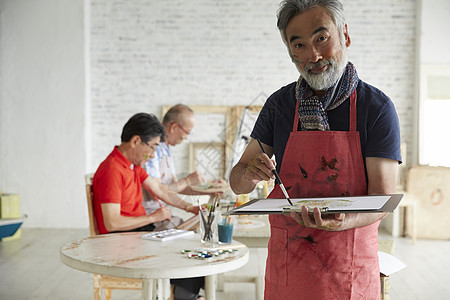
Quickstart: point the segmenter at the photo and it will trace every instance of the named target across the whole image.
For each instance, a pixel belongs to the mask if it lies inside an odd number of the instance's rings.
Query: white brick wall
[[[389,96],[396,106],[400,121],[402,140],[410,146],[414,138],[413,128],[416,121],[415,114],[415,91],[414,83],[416,41],[416,0],[407,0],[353,1],[345,0],[345,6],[346,18],[352,40],[352,44],[349,49],[350,55],[350,60],[354,62],[358,70],[360,78],[379,88]],[[412,147],[408,147],[408,156],[412,154]],[[409,156],[406,162],[411,162],[412,160]]]
[[[296,69],[290,61],[276,26],[276,12],[279,0],[230,0],[226,1],[210,0],[185,1],[177,0],[155,1],[133,0],[92,0],[91,17],[92,139],[92,172],[119,141],[122,126],[132,114],[142,111],[154,113],[159,116],[162,105],[169,105],[181,102],[190,105],[247,105],[261,93],[269,95],[280,87],[293,81],[298,77]],[[410,142],[413,137],[414,73],[416,17],[414,0],[382,1],[345,0],[344,5],[352,43],[350,50],[350,60],[355,63],[361,78],[378,87],[391,97],[397,108],[400,118],[403,141]]]

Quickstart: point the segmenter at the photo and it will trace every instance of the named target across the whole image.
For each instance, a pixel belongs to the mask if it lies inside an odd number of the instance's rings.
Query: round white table
[[[147,240],[140,238],[146,232],[128,232],[95,236],[73,241],[62,246],[60,250],[60,258],[62,262],[70,267],[83,271],[93,273],[118,277],[143,278],[142,299],[150,299],[154,294],[154,279],[163,279],[163,285],[167,289],[170,279],[205,276],[205,287],[206,299],[211,300],[215,299],[216,274],[222,273],[240,268],[248,262],[249,256],[249,249],[241,243],[234,241],[229,245],[223,246],[219,245],[216,249],[226,248],[238,250],[206,259],[188,258],[186,254],[182,254],[181,250],[189,249],[204,248],[200,241],[200,236],[196,234],[191,236],[163,242]]]

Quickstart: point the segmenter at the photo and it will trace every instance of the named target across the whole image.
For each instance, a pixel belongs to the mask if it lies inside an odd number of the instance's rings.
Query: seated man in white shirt
[[[199,172],[194,172],[179,181],[176,177],[171,147],[179,144],[187,139],[194,126],[195,122],[194,113],[188,106],[181,104],[177,104],[169,109],[163,118],[162,125],[164,126],[167,136],[164,142],[157,147],[154,158],[147,162],[144,168],[151,177],[159,181],[168,188],[170,199],[172,203],[167,203],[161,202],[164,206],[168,204],[178,207],[194,214],[198,214],[199,210],[198,206],[194,206],[181,199],[177,194],[194,195],[205,194],[192,190],[191,186],[198,185],[205,180]],[[160,208],[159,202],[154,201],[155,196],[144,191],[143,201],[143,205],[148,215]],[[179,217],[173,216],[171,221],[165,221],[155,224],[155,230],[159,230],[171,228],[178,226],[182,221]]]

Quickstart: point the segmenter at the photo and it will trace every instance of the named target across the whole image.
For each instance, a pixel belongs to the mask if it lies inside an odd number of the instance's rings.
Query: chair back
[[[86,190],[87,204],[88,210],[89,222],[90,236],[95,236],[99,234],[99,233],[94,215],[93,208],[93,199],[92,182],[93,174],[86,174],[85,177],[86,187],[85,185]]]

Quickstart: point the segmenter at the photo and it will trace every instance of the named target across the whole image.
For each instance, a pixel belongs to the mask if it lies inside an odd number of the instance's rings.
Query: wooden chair
[[[115,277],[98,274],[93,274],[94,292],[94,300],[101,300],[101,292],[103,288],[105,291],[105,300],[111,300],[111,289],[127,289],[142,290],[142,280],[140,279]],[[92,182],[93,174],[87,174],[85,177],[86,185],[87,207],[88,207],[90,235],[92,237],[98,235],[99,233],[93,211],[93,206],[92,201],[93,197],[92,186]]]

